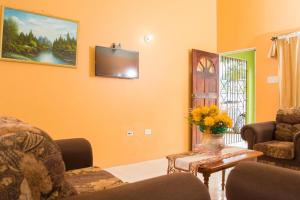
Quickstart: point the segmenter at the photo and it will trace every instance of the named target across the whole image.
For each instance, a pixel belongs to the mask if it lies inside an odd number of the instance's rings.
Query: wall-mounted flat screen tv
[[[108,48],[106,47],[96,46],[95,65],[95,75],[97,76],[114,77],[118,78],[137,79],[139,76],[139,53],[137,52],[124,50],[122,49]]]

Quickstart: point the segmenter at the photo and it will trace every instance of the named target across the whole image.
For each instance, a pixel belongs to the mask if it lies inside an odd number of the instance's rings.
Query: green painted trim
[[[222,56],[223,56],[240,59],[248,61],[247,62],[247,100],[246,105],[247,103],[246,114],[246,124],[253,123],[257,120],[255,119],[256,113],[255,93],[256,95],[255,86],[255,63],[256,53],[255,49],[250,51],[245,51],[234,53],[222,54]]]

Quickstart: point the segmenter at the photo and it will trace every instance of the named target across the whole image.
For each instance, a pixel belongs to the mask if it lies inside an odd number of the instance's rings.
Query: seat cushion
[[[64,175],[65,171],[65,168],[61,153],[58,147],[48,134],[39,129],[14,118],[6,117],[0,117],[0,200],[28,199],[33,200],[44,199],[50,200],[55,199],[61,199],[76,194],[75,189],[65,181]]]
[[[294,159],[294,142],[280,141],[272,140],[274,141],[263,142],[265,143],[259,143],[254,145],[254,150],[260,151],[264,153],[265,156],[269,156],[274,158],[285,159],[290,159],[288,160]]]
[[[119,186],[123,184],[124,184],[121,180],[117,178],[108,172],[98,167],[89,167],[87,168],[78,169],[74,170],[70,170],[66,172],[65,176],[68,182],[74,187],[78,194],[79,193],[86,193],[98,191]]]

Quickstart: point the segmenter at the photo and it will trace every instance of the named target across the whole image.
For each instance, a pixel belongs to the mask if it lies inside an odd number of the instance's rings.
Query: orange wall
[[[189,146],[189,130],[186,117],[189,105],[190,59],[189,52],[192,48],[196,48],[215,52],[217,48],[216,39],[216,0],[188,0],[184,1],[176,0],[108,0],[91,0],[85,1],[63,0],[0,0],[0,4],[12,7],[78,20],[80,24],[78,47],[79,56],[77,69],[69,69],[50,66],[9,62],[0,61],[0,114],[15,116],[31,123],[49,132],[54,139],[77,137],[84,137],[91,141],[94,149],[95,164],[103,167],[162,157],[168,154],[187,150]],[[125,80],[95,77],[92,76],[94,45],[110,46],[114,42],[121,42],[124,48],[140,51],[140,80]],[[150,32],[156,36],[152,44],[144,44],[142,40],[143,36]],[[143,135],[144,127],[153,129],[153,135],[149,137]],[[126,130],[134,130],[136,134],[132,137],[126,137]]]
[[[269,75],[277,75],[277,60],[267,58],[268,51],[271,44],[270,38],[275,35],[292,31],[299,30],[300,23],[299,0],[217,0],[217,10],[218,20],[217,24],[218,28],[218,51],[222,52],[246,48],[254,47],[257,49],[256,58],[256,104],[257,108],[256,113],[256,117],[257,121],[273,120],[278,107],[279,99],[278,84],[267,84],[266,80]]]

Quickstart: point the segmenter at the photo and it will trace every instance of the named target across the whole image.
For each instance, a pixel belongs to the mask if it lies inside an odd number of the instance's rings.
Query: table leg
[[[224,191],[225,187],[225,170],[226,169],[222,170],[222,191]]]
[[[209,188],[209,180],[210,174],[208,173],[203,173],[204,181],[204,183],[207,188],[208,190]]]

